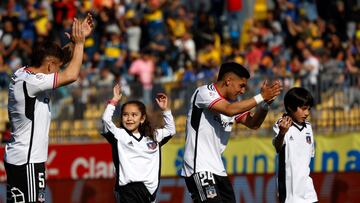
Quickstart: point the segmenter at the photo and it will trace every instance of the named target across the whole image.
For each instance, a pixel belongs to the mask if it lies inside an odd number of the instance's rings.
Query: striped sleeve
[[[34,96],[41,92],[48,91],[46,90],[51,90],[56,88],[58,84],[57,85],[58,77],[58,73],[56,72],[57,73],[48,74],[38,73],[34,75],[30,75],[26,80],[28,87],[29,94],[30,96]]]

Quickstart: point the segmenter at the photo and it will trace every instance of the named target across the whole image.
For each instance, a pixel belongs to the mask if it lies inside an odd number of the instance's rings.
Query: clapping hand
[[[94,28],[94,24],[92,16],[90,13],[88,13],[85,19],[81,21],[80,21],[76,18],[74,18],[73,26],[73,30],[74,30],[74,23],[79,21],[80,23],[81,29],[85,37],[85,38],[89,36],[92,32]],[[65,34],[71,41],[75,42],[74,36],[73,32],[72,32],[71,36],[68,32],[65,32]]]
[[[281,82],[278,80],[274,82],[270,87],[266,79],[262,85],[261,90],[261,94],[263,97],[265,102],[268,102],[266,103],[271,104],[275,99],[281,92],[282,88]]]

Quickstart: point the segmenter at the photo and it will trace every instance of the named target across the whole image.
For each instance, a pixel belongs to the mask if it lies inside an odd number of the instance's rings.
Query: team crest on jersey
[[[216,190],[214,186],[208,186],[210,187],[206,187],[206,197],[209,199],[211,199],[217,196],[217,194]]]
[[[151,141],[147,143],[148,148],[153,150],[156,149],[157,145],[157,142],[153,141]]]
[[[309,145],[310,144],[312,143],[311,138],[311,136],[306,136],[306,141]]]
[[[45,202],[45,190],[44,189],[40,189],[38,195],[38,202]]]

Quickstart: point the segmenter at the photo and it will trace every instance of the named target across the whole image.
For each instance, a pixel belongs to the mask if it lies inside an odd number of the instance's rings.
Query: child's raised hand
[[[116,84],[113,88],[113,96],[112,100],[115,100],[117,102],[121,100],[122,95],[121,90],[121,86],[118,84]]]
[[[280,132],[279,133],[283,135],[285,135],[288,130],[292,124],[292,120],[291,117],[286,115],[287,116],[283,116],[282,119],[279,124],[279,128]]]
[[[157,94],[155,99],[159,107],[162,111],[168,110],[168,98],[166,94],[162,93],[159,93]]]

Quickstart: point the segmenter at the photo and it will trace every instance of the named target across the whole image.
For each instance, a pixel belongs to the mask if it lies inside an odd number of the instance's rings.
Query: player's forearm
[[[232,116],[237,115],[250,110],[256,106],[257,104],[254,98],[249,98],[251,99],[247,99],[232,103],[229,104],[223,113],[224,114],[228,116]]]
[[[79,75],[83,59],[83,54],[84,44],[82,43],[78,43],[76,44],[75,44],[72,58],[68,65],[63,72],[59,74],[62,77],[60,78],[59,79],[59,84],[60,86],[68,84],[72,82],[76,81]]]
[[[259,107],[254,115],[252,116],[249,127],[252,129],[256,130],[256,129],[260,128],[260,127],[265,119],[268,112],[269,111],[265,108],[261,106],[262,107]]]

